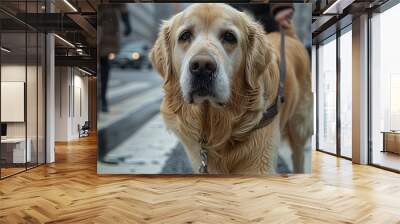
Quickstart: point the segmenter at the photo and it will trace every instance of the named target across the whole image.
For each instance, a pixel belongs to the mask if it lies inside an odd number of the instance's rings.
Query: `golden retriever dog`
[[[237,174],[260,175],[275,173],[278,152],[283,140],[287,140],[292,150],[294,172],[303,172],[304,152],[312,134],[312,103],[311,82],[308,53],[290,29],[286,32],[285,41],[286,66],[285,97],[284,103],[279,107],[279,112],[266,127],[256,128],[268,107],[273,104],[278,96],[280,33],[266,34],[261,25],[248,15],[225,4],[200,3],[192,5],[163,23],[157,40],[149,55],[153,65],[163,78],[165,95],[160,109],[167,128],[173,131],[182,143],[195,171],[199,169],[202,161],[200,154],[202,147],[208,150],[208,173],[213,174]]]

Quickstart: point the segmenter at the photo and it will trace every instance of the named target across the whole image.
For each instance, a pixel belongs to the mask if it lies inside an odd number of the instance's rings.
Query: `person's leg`
[[[130,35],[132,31],[129,15],[129,13],[125,13],[127,12],[121,14],[121,19],[123,23],[124,27],[124,35],[126,36]]]
[[[109,67],[109,62],[107,57],[101,57],[100,61],[101,65],[100,64],[101,72],[100,70],[101,78],[100,76],[101,86],[100,92],[101,102],[101,108],[102,112],[108,112],[108,107],[107,100],[106,98],[109,75],[110,65]]]

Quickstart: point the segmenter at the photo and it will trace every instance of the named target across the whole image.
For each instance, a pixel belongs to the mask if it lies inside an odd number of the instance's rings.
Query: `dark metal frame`
[[[316,148],[317,152],[319,149],[319,114],[318,116],[319,110],[318,111],[319,105],[319,78],[318,74],[319,68],[319,62],[318,64],[319,58],[319,44],[317,44],[315,50],[316,51],[315,54],[316,57],[315,62],[316,67],[315,69],[316,73],[315,77],[316,83],[316,91],[315,89],[316,95],[315,110],[316,126],[315,124],[316,130],[316,134],[315,138]]]
[[[341,67],[340,63],[341,61],[340,54],[340,50],[341,40],[340,42],[341,31],[339,27],[339,24],[337,22],[336,35],[336,152],[338,156],[341,156],[341,106],[341,87],[340,89],[341,81]]]
[[[368,44],[367,42],[368,47],[367,60],[368,65],[367,74],[367,93],[368,91],[367,100],[367,118],[368,122],[367,127],[367,133],[368,149],[367,162],[372,165],[373,144],[372,143],[372,93],[372,84],[371,80],[372,76],[371,75],[372,67],[371,63],[372,51],[372,43],[371,38],[372,40],[371,25],[372,14],[370,11],[368,14],[368,25],[367,38]]]

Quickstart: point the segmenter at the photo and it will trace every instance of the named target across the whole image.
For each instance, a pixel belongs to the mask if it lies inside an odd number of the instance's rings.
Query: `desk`
[[[25,138],[4,138],[6,139],[1,139],[2,150],[1,154],[2,158],[6,160],[9,163],[20,163],[31,162],[31,156],[32,158],[31,149],[32,142],[30,138],[27,139],[27,148],[25,152]],[[27,161],[24,160],[27,159]]]
[[[398,154],[400,154],[400,131],[385,131],[387,132],[382,132],[383,134],[383,151],[381,152],[390,152]]]

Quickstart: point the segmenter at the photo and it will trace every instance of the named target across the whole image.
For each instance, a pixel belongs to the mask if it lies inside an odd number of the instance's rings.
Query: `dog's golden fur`
[[[243,53],[239,68],[232,77],[229,102],[222,108],[215,107],[207,101],[199,105],[189,104],[183,100],[179,79],[180,63],[173,60],[174,41],[172,40],[182,19],[182,13],[176,15],[163,24],[158,38],[150,54],[150,59],[163,78],[165,95],[161,107],[161,112],[167,127],[175,133],[183,144],[191,160],[195,172],[200,164],[200,140],[203,134],[207,139],[206,147],[209,153],[208,169],[210,173],[223,174],[267,174],[275,172],[277,153],[283,138],[287,138],[293,151],[294,172],[302,172],[304,153],[306,145],[312,134],[312,103],[311,84],[308,55],[302,44],[295,36],[292,30],[288,31],[286,37],[286,55],[287,73],[285,87],[285,101],[280,109],[278,116],[267,126],[261,129],[253,130],[262,118],[262,114],[273,102],[277,96],[279,81],[279,54],[280,38],[279,33],[266,34],[261,25],[256,22],[249,16],[223,4],[198,4],[189,10],[190,16],[209,23],[221,17],[233,20],[245,39],[239,43]]]

